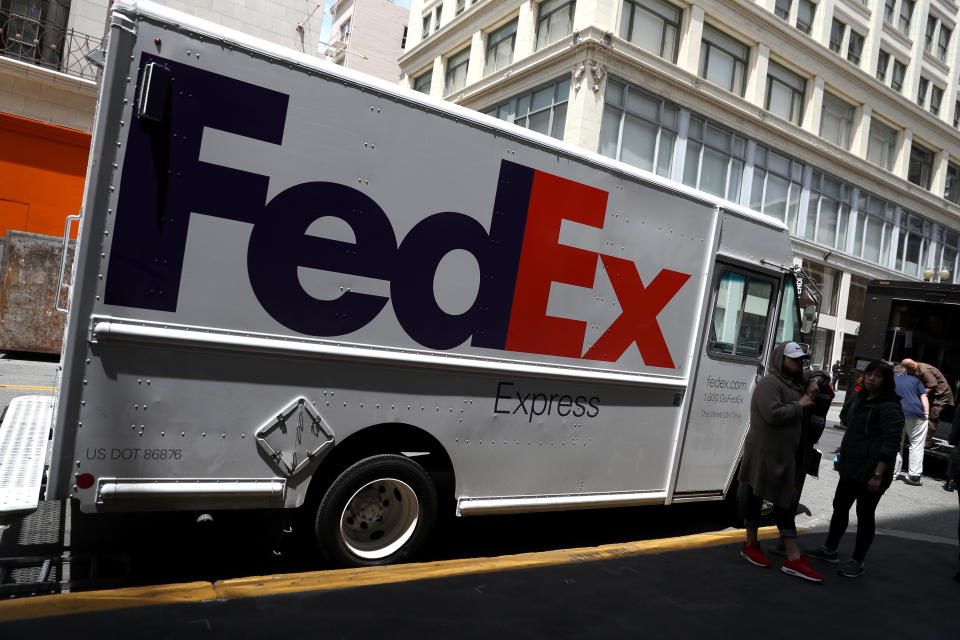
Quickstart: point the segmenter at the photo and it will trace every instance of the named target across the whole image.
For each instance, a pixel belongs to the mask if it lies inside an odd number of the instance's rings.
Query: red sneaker
[[[749,562],[756,566],[767,568],[771,566],[770,562],[761,550],[759,543],[755,542],[753,543],[744,543],[741,550],[740,555]]]
[[[821,583],[824,581],[824,576],[812,569],[804,555],[801,555],[797,560],[793,561],[788,558],[784,563],[781,571],[787,574],[795,576],[812,582]]]

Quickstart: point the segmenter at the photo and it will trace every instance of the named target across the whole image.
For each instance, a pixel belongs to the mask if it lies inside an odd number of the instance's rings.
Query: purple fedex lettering
[[[253,224],[246,261],[252,289],[265,310],[282,325],[309,336],[334,336],[352,333],[370,322],[388,301],[387,297],[348,292],[334,300],[317,300],[304,291],[296,274],[299,266],[390,281],[391,298],[400,324],[409,335],[425,346],[446,350],[471,338],[474,346],[502,349],[505,343],[533,170],[513,163],[503,162],[489,234],[475,219],[453,211],[423,218],[407,235],[399,249],[390,221],[377,203],[355,188],[330,182],[310,182],[289,188],[266,203],[267,177],[199,161],[203,129],[209,127],[277,144],[281,143],[288,99],[287,95],[145,53],[140,68],[153,61],[171,72],[174,87],[162,122],[135,120],[129,134],[104,301],[109,304],[175,312],[191,211]],[[440,308],[433,295],[433,277],[440,260],[455,248],[471,252],[481,266],[482,279],[473,307],[463,314],[449,315]],[[325,216],[339,217],[353,229],[355,244],[305,234],[312,221]],[[243,104],[244,110],[228,107]]]

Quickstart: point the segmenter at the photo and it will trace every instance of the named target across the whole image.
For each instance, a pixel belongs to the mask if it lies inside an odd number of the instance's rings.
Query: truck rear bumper
[[[36,510],[39,501],[53,412],[53,396],[32,395],[16,397],[12,400],[0,425],[0,520],[29,513]]]

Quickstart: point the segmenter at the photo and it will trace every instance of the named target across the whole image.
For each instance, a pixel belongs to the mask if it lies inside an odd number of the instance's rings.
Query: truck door
[[[745,267],[722,263],[717,266],[706,336],[691,390],[690,406],[674,492],[675,500],[723,491],[733,471],[749,422],[750,398],[761,373],[773,334],[771,324],[780,287],[780,277]]]

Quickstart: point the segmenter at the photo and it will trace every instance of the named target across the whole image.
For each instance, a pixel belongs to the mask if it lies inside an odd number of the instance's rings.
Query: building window
[[[511,64],[515,45],[518,19],[514,20],[490,33],[487,37],[484,74],[490,74]]]
[[[891,81],[891,86],[894,90],[899,92],[902,91],[906,68],[906,65],[898,60],[894,59],[893,64],[893,69]]]
[[[436,7],[435,11],[434,20],[434,32],[438,31],[441,25],[441,21],[442,5]]]
[[[921,77],[918,84],[918,91],[916,101],[918,105],[922,107],[925,104],[927,91],[929,85],[929,81],[927,78]]]
[[[910,29],[913,10],[914,8],[914,0],[901,0],[898,30],[905,35],[909,36]]]
[[[633,86],[611,77],[607,81],[604,111],[601,124],[599,153],[666,177],[670,177],[677,134],[679,107]]]
[[[885,22],[892,25],[894,23],[895,7],[895,0],[884,0],[884,9],[883,18]]]
[[[749,50],[747,46],[728,37],[714,28],[704,25],[703,32],[703,39],[700,56],[699,75],[703,78],[741,96],[744,92],[747,61]]]
[[[947,200],[956,204],[960,204],[960,167],[951,162],[948,165],[944,197]]]
[[[933,161],[933,152],[913,142],[911,149],[908,173],[908,180],[913,183],[926,189],[930,189]]]
[[[842,22],[834,18],[832,24],[829,44],[829,48],[836,53],[840,54],[842,47],[842,43],[846,25]]]
[[[932,227],[931,223],[912,213],[904,211],[899,226],[899,239],[894,269],[912,277],[919,277],[922,271],[927,265],[927,256],[932,238]]]
[[[432,14],[433,13],[429,12],[423,16],[422,21],[422,39],[424,39],[430,34],[430,30],[432,22]]]
[[[858,66],[859,66],[861,59],[864,42],[864,36],[851,29],[849,39],[847,57],[848,61]]]
[[[958,244],[960,244],[960,235],[954,231],[941,227],[938,234],[937,245],[940,247],[939,256],[932,256],[932,264],[936,272],[946,267],[950,272],[950,277],[940,282],[957,283],[957,274]]]
[[[953,128],[960,128],[960,101],[955,102],[955,106],[953,120]]]
[[[893,170],[896,154],[897,131],[872,117],[870,125],[867,156],[868,161],[889,171]]]
[[[348,18],[344,23],[342,23],[339,29],[340,35],[340,41],[345,44],[349,43],[350,35],[351,19]]]
[[[459,15],[465,11],[466,5],[466,0],[457,0],[455,10],[455,16]]]
[[[820,137],[849,151],[854,120],[855,107],[845,102],[836,96],[824,91],[821,119]]]
[[[939,115],[943,94],[943,90],[935,85],[931,86],[931,93],[929,110],[933,115],[937,116]]]
[[[470,48],[469,46],[448,58],[445,76],[444,95],[446,96],[465,87],[470,53]]]
[[[796,233],[796,224],[802,188],[804,165],[772,150],[758,145],[755,151],[751,193],[750,207],[785,222],[792,233]]]
[[[484,111],[484,113],[518,125],[559,139],[563,139],[570,88],[569,76],[516,96]]]
[[[799,0],[796,28],[807,35],[811,34],[812,25],[816,9],[816,4],[810,0]]]
[[[813,177],[810,190],[805,233],[804,237],[819,244],[838,250],[845,251],[848,226],[852,200],[852,187],[847,183],[815,171]]]
[[[805,79],[772,61],[769,63],[766,90],[765,108],[772,113],[793,123],[799,125],[802,117],[802,108],[805,85]]]
[[[654,54],[676,63],[678,40],[677,36],[680,27],[681,13],[680,9],[659,0],[625,0],[620,32],[622,38]]]
[[[413,84],[413,89],[425,94],[429,94],[432,86],[432,69],[430,69],[415,78]]]
[[[876,78],[885,84],[887,70],[889,63],[889,53],[881,49],[878,54],[878,60],[876,72]]]
[[[540,3],[537,25],[536,42],[536,49],[538,50],[556,41],[572,32],[573,18],[576,4],[575,0],[546,0]]]
[[[937,20],[933,15],[928,15],[928,19],[926,25],[924,44],[924,51],[931,54],[936,30]]]
[[[857,216],[855,222],[854,232],[853,255],[866,261],[886,267],[889,261],[890,242],[895,230],[893,219],[895,208],[892,204],[861,189],[859,197]]]
[[[937,48],[937,56],[942,62],[946,62],[949,43],[952,34],[952,30],[941,24]]]
[[[719,197],[735,202],[739,201],[744,167],[746,140],[739,135],[710,122],[695,116],[690,116],[683,176],[683,183]]]
[[[784,20],[789,20],[790,8],[791,0],[776,0],[774,10],[775,15],[780,18]]]

